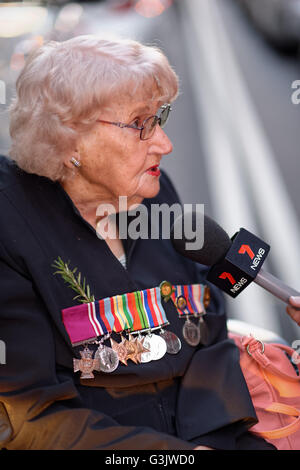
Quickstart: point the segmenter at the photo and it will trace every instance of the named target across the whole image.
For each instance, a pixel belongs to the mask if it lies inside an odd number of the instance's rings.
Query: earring
[[[73,156],[70,160],[70,161],[74,166],[78,168],[81,167],[81,163],[74,157]]]

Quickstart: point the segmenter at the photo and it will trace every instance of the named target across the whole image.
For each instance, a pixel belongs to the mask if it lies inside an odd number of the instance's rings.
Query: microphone
[[[252,281],[259,285],[279,299],[288,304],[291,296],[299,296],[300,293],[288,286],[271,274],[265,271],[262,266],[270,250],[270,246],[255,235],[243,228],[241,228],[231,239],[224,229],[208,216],[202,214],[203,225],[204,241],[201,249],[193,250],[186,249],[186,244],[192,242],[185,237],[182,226],[195,226],[196,218],[198,216],[196,211],[192,211],[181,216],[176,219],[171,230],[171,239],[175,250],[184,256],[203,265],[211,267],[207,275],[207,280],[214,284],[233,298],[237,297]],[[182,234],[181,238],[175,237],[178,232]]]

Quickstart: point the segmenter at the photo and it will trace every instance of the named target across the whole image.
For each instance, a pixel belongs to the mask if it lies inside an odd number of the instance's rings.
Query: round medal
[[[183,327],[183,336],[185,340],[189,345],[193,346],[197,346],[200,342],[200,327],[189,320],[187,321],[186,321]]]
[[[160,290],[162,298],[166,301],[168,301],[172,293],[172,285],[171,283],[167,281],[163,281],[160,285]]]
[[[95,358],[99,358],[100,366],[99,364],[99,369],[103,372],[110,373],[114,371],[118,367],[119,363],[119,359],[118,355],[112,348],[105,346],[100,346],[96,352],[95,354]]]
[[[173,332],[169,331],[162,330],[160,334],[160,335],[165,341],[167,346],[167,350],[166,352],[170,354],[176,354],[180,351],[181,347],[181,342],[180,340]]]
[[[167,345],[164,339],[160,336],[158,336],[154,334],[152,334],[149,338],[151,357],[152,360],[158,360],[162,358],[166,353],[167,349]]]
[[[182,295],[176,298],[176,305],[178,309],[183,310],[186,308],[187,304],[186,298]]]

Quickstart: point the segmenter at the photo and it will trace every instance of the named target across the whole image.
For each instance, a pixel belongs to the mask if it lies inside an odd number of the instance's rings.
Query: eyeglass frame
[[[153,127],[154,130],[157,124],[159,124],[161,128],[163,128],[167,122],[169,117],[170,111],[172,111],[171,105],[168,103],[163,105],[159,108],[161,111],[159,117],[158,115],[154,115],[150,116],[144,120],[141,127],[137,127],[137,126],[131,124],[127,124],[120,122],[115,122],[97,119],[96,122],[104,123],[114,125],[120,128],[130,128],[141,131],[140,132],[140,140],[146,140],[150,139],[153,135],[153,133],[148,137],[146,139],[142,138],[142,133],[145,127],[145,123],[149,120],[153,118],[156,118],[156,122],[154,126]],[[167,117],[167,118],[163,126],[161,126],[161,115],[167,108],[169,111]]]

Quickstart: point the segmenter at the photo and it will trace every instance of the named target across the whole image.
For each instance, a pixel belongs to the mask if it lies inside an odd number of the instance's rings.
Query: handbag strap
[[[300,382],[300,376],[297,376],[283,372],[277,367],[273,364],[265,354],[264,345],[261,341],[257,340],[254,337],[248,336],[242,338],[242,344],[246,349],[249,355],[261,366],[265,369],[274,374],[285,379],[287,379],[293,382]],[[287,353],[291,356],[296,352],[293,349],[287,346],[275,343],[271,343],[270,345]]]
[[[271,430],[267,430],[259,431],[251,430],[254,434],[259,435],[265,438],[270,439],[277,439],[287,437],[300,429],[300,410],[296,409],[296,408],[289,405],[282,404],[280,403],[274,402],[263,410],[275,413],[279,413],[287,415],[296,417],[295,421],[283,427]]]

